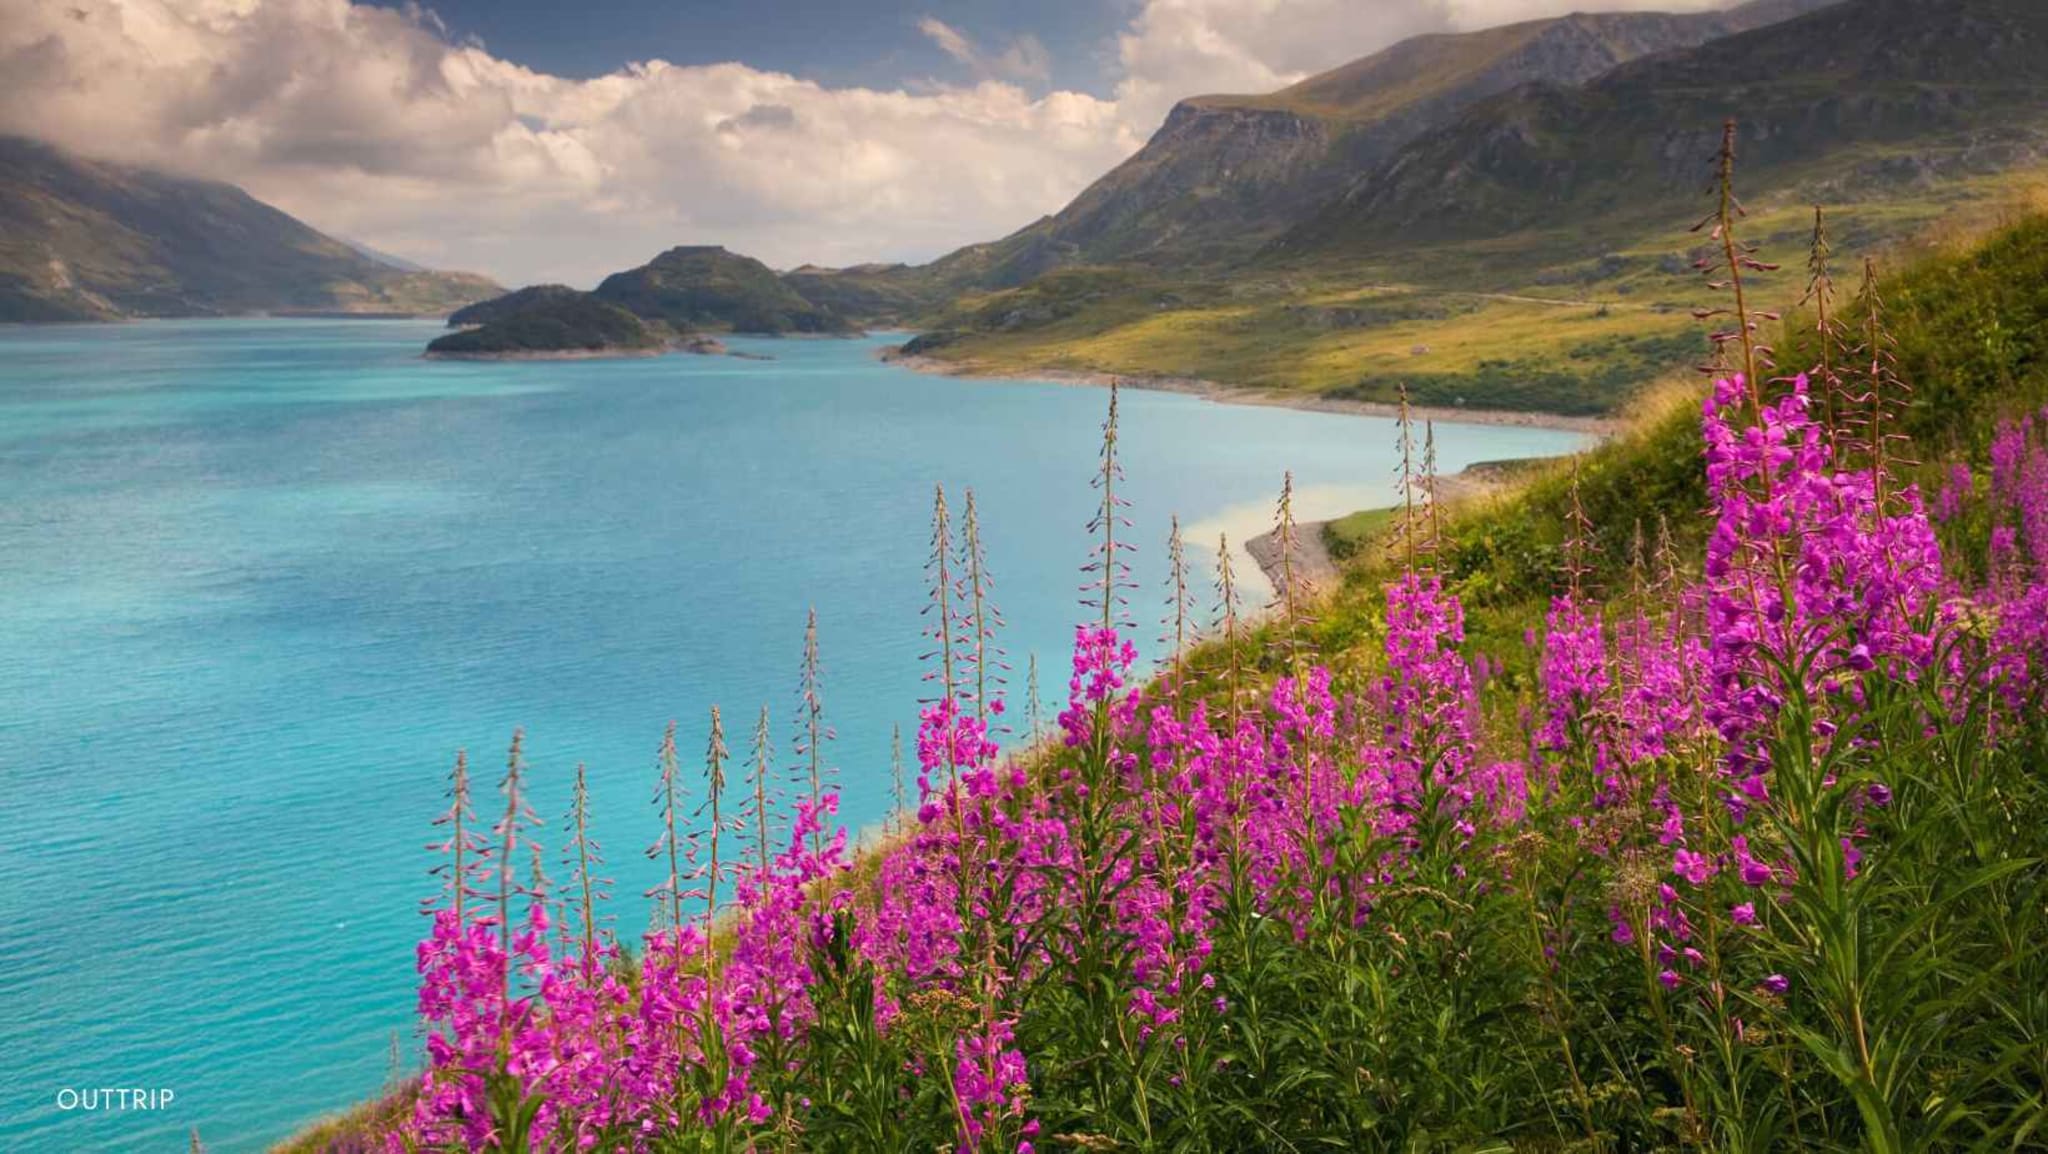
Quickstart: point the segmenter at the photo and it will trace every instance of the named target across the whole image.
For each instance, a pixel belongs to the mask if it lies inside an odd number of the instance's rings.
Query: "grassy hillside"
[[[936,320],[932,348],[961,368],[998,375],[1040,368],[1199,378],[1254,389],[1390,402],[1404,382],[1420,403],[1581,414],[1609,412],[1641,383],[1705,351],[1696,327],[1678,303],[1572,299],[1399,285],[1308,289],[1296,281],[1190,284],[1132,274],[1076,269],[1054,274],[1012,292],[967,298]]]
[[[495,294],[500,288],[483,277],[397,268],[316,230],[230,186],[78,158],[23,138],[0,137],[0,320],[101,320],[129,316],[191,316],[294,311],[437,314]]]
[[[1820,191],[1906,185],[1977,174],[2041,154],[2048,131],[2042,112],[2048,72],[2048,12],[2030,0],[1850,0],[1788,22],[1707,43],[1686,52],[1625,64],[1581,87],[1530,86],[1475,106],[1451,124],[1414,142],[1399,161],[1369,175],[1340,202],[1296,231],[1289,243],[1309,248],[1410,246],[1418,241],[1464,240],[1596,218],[1654,225],[1680,215],[1700,185],[1695,164],[1713,155],[1721,121],[1734,116],[1746,125],[1743,152],[1746,186],[1753,191],[1806,184]]]
[[[1700,469],[1699,399],[1702,388],[1677,379],[1638,401],[1632,432],[1581,456],[1574,464],[1541,467],[1509,493],[1470,504],[1448,520],[1441,569],[1464,605],[1475,639],[1505,665],[1529,670],[1523,632],[1539,624],[1550,599],[1565,590],[1565,551],[1574,499],[1587,519],[1582,535],[1587,587],[1626,600],[1655,562],[1661,530],[1685,556],[1698,552],[1704,531],[1696,513],[1710,502]],[[2034,213],[1968,239],[1926,242],[1898,254],[1903,263],[1881,279],[1877,294],[1885,344],[1897,364],[1891,411],[1913,446],[1896,467],[1932,501],[1949,485],[1951,466],[1958,461],[1984,469],[1997,428],[2048,404],[2048,214]],[[1350,636],[1368,629],[1388,567],[1398,561],[1390,514],[1373,510],[1331,526],[1351,564],[1328,618],[1334,636]],[[1776,341],[1781,372],[1822,363],[1813,310],[1790,313]],[[1837,311],[1850,330],[1836,336],[1830,360],[1855,370],[1866,341],[1853,326],[1869,316],[1868,302],[1850,285],[1840,290]],[[1766,252],[1788,266],[1802,266],[1797,251]]]
[[[1693,266],[1697,237],[1593,219],[1583,226],[1438,247],[1365,265],[1298,261],[1211,279],[1189,279],[1133,268],[1063,270],[1016,289],[967,295],[929,320],[929,352],[971,371],[1000,375],[1039,368],[1201,378],[1254,389],[1391,401],[1403,383],[1422,404],[1590,413],[1617,412],[1648,381],[1700,362],[1705,343],[1690,311],[1712,298]],[[1844,267],[1866,254],[1889,260],[1894,247],[1936,228],[1970,233],[2037,197],[2041,177],[2028,171],[1947,184],[1828,210]],[[1798,253],[1811,230],[1812,208],[1785,191],[1750,197],[1750,232],[1776,253]],[[1758,280],[1764,302],[1790,308],[1805,291],[1795,260],[1781,273]],[[1704,198],[1687,210],[1706,211]]]

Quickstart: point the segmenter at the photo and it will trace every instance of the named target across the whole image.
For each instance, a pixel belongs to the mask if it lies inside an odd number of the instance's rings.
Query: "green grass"
[[[366,1154],[384,1149],[382,1136],[401,1120],[410,1115],[417,1089],[416,1081],[408,1080],[383,1094],[349,1109],[319,1120],[271,1147],[269,1154]]]
[[[1899,376],[1913,387],[1903,414],[1905,428],[1927,451],[1982,457],[1995,424],[2004,417],[2048,402],[2048,215],[2025,215],[1979,241],[1936,245],[1882,285],[1883,316],[1894,345]],[[1815,339],[1804,331],[1789,353],[1801,366],[1815,359]],[[1862,315],[1852,302],[1848,319]]]
[[[995,331],[964,330],[938,354],[966,368],[1000,375],[1048,369],[1196,378],[1254,389],[1389,401],[1405,381],[1420,402],[1475,407],[1593,414],[1615,408],[1640,382],[1705,351],[1696,326],[1681,311],[1602,302],[1550,301],[1402,287],[1301,292],[1253,287],[1221,303],[1189,303],[1219,295],[1212,288],[1170,289],[1154,282],[1140,292],[1104,293],[1034,324],[1028,319],[1047,307],[1020,294],[980,299],[978,316],[1026,319]]]
[[[1419,402],[1476,408],[1601,415],[1621,411],[1647,383],[1700,362],[1706,347],[1692,308],[1717,302],[1691,264],[1701,237],[1623,219],[1380,254],[1370,260],[1300,257],[1211,276],[1121,268],[1074,268],[1057,271],[1015,289],[970,295],[927,321],[942,337],[929,352],[971,371],[1010,376],[1046,369],[1194,378],[1250,389],[1386,401],[1405,383]],[[1865,255],[1888,258],[1896,247],[1933,229],[1969,234],[2034,196],[2039,174],[2024,172],[1950,183],[1937,192],[1901,193],[1829,210],[1844,268]],[[1802,257],[1813,214],[1796,179],[1790,188],[1757,197],[1744,228],[1786,267],[1753,279],[1761,307],[1789,310],[1804,292]]]
[[[1640,404],[1627,432],[1577,458],[1536,468],[1519,487],[1462,507],[1448,518],[1441,569],[1466,608],[1474,647],[1507,666],[1511,679],[1530,670],[1523,631],[1540,625],[1549,599],[1564,589],[1564,546],[1576,472],[1578,500],[1589,522],[1587,583],[1606,600],[1628,603],[1638,582],[1654,578],[1659,530],[1668,528],[1679,556],[1697,555],[1704,527],[1697,514],[1708,502],[1701,469],[1698,405],[1705,385],[1678,379]],[[1997,422],[2048,403],[2048,214],[2025,215],[1979,238],[1920,247],[1879,284],[1900,377],[1913,385],[1901,414],[1918,466],[1901,466],[1932,495],[1951,459],[1982,464]],[[1327,532],[1332,554],[1348,560],[1345,581],[1322,618],[1329,637],[1372,636],[1381,610],[1380,593],[1391,559],[1367,545],[1390,530],[1393,512],[1373,509],[1334,521]],[[1782,372],[1809,366],[1820,360],[1808,313],[1796,313],[1785,320],[1777,359]],[[1855,293],[1843,291],[1842,312],[1857,312]],[[1771,253],[1789,265],[1800,264],[1792,253]],[[1639,539],[1644,571],[1636,570]]]
[[[1361,556],[1376,543],[1382,540],[1386,531],[1396,520],[1396,512],[1390,508],[1360,511],[1325,523],[1322,530],[1325,547],[1334,561],[1345,562]]]

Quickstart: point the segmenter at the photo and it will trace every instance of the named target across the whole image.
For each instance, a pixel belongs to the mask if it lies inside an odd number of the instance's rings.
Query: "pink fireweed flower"
[[[1746,886],[1760,887],[1771,883],[1775,877],[1771,867],[1752,856],[1746,836],[1737,834],[1731,841],[1731,847],[1734,853],[1739,877]]]
[[[1675,850],[1674,871],[1695,887],[1703,887],[1710,881],[1717,869],[1711,857],[1683,848]]]
[[[1092,707],[1110,700],[1126,686],[1137,657],[1134,644],[1122,638],[1114,627],[1077,626],[1067,708],[1058,715],[1058,722],[1070,747],[1086,745],[1092,738]]]
[[[955,1048],[954,1090],[958,1106],[963,1138],[960,1150],[970,1151],[1007,1118],[1020,1116],[1028,1096],[1028,1077],[1023,1054],[1012,1045],[1015,1030],[1008,1020],[996,1019],[975,1032],[957,1038]]]
[[[436,911],[430,936],[418,946],[419,1015],[431,1027],[427,1039],[427,1070],[412,1118],[412,1133],[423,1140],[476,1146],[486,1141],[492,1124],[488,1078],[495,1074],[516,1079],[523,1096],[549,1097],[551,1076],[558,1070],[552,1036],[539,1017],[540,1001],[536,994],[517,994],[507,976],[517,971],[525,983],[544,989],[553,971],[549,948],[549,924],[544,903],[534,902],[524,928],[510,938],[512,950],[508,956],[495,914],[466,924],[458,921],[452,908]]]
[[[1589,614],[1573,595],[1553,599],[1547,618],[1540,675],[1549,711],[1539,739],[1548,750],[1561,751],[1568,746],[1572,727],[1594,715],[1610,683],[1605,636],[1598,611]]]
[[[1944,523],[1950,522],[1961,516],[1965,507],[1974,494],[1974,478],[1968,463],[1959,461],[1952,466],[1946,481],[1937,498],[1935,514],[1937,520]]]
[[[1354,800],[1374,812],[1383,835],[1406,830],[1427,792],[1437,792],[1448,811],[1460,813],[1480,795],[1471,775],[1477,704],[1471,670],[1458,648],[1464,641],[1463,611],[1457,599],[1444,593],[1437,576],[1410,572],[1386,588],[1386,673],[1376,687],[1375,704],[1382,720],[1383,740],[1362,750]]]
[[[1833,471],[1828,437],[1811,416],[1805,377],[1796,378],[1785,395],[1762,406],[1761,424],[1742,424],[1751,402],[1740,377],[1719,382],[1704,409],[1707,472],[1716,507],[1705,566],[1712,686],[1707,715],[1731,745],[1729,764],[1742,794],[1738,808],[1767,799],[1761,764],[1749,739],[1776,710],[1784,689],[1773,685],[1775,667],[1765,656],[1793,662],[1827,637],[1845,632],[1858,639],[1830,663],[1814,666],[1812,692],[1838,667],[1871,667],[1890,658],[1923,665],[1932,649],[1916,623],[1940,590],[1940,548],[1916,489],[1893,489],[1881,506],[1872,474]]]

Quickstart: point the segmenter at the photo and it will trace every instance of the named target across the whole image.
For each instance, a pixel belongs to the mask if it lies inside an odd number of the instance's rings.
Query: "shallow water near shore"
[[[713,702],[740,757],[764,702],[787,763],[805,609],[817,607],[846,823],[858,830],[885,814],[891,724],[914,727],[932,485],[976,490],[1020,715],[1027,653],[1038,653],[1048,716],[1063,693],[1105,393],[1066,385],[939,378],[876,362],[882,340],[729,342],[774,361],[688,356],[584,362],[424,362],[417,353],[437,329],[426,322],[294,320],[0,328],[0,815],[9,831],[0,860],[0,1149],[175,1150],[195,1125],[212,1152],[252,1151],[379,1088],[393,1044],[412,1059],[412,957],[432,830],[455,749],[468,748],[487,815],[512,728],[524,725],[538,811],[558,826],[575,763],[588,763],[598,835],[613,865],[617,931],[635,938],[645,925],[654,751],[670,717],[687,754],[701,750]],[[1319,516],[1390,501],[1395,473],[1391,422],[1127,391],[1122,436],[1139,587],[1130,609],[1142,645],[1158,635],[1168,513],[1203,529],[1192,555],[1207,577],[1211,528],[1245,525],[1292,468]],[[1571,451],[1586,437],[1537,427],[1437,426],[1440,467]],[[59,1109],[59,1092],[107,1087],[174,1091],[157,1110]]]

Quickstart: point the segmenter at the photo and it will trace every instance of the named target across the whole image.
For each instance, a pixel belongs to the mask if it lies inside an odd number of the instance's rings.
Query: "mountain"
[[[1355,180],[1417,137],[1480,101],[1527,83],[1574,86],[1632,60],[1780,22],[1837,0],[1761,0],[1727,11],[1680,15],[1654,12],[1570,15],[1466,33],[1419,36],[1269,95],[1208,96],[1182,101],[1142,149],[1080,194],[1067,208],[981,251],[965,250],[938,263],[974,266],[984,287],[1015,285],[1062,263],[1131,261],[1189,265],[1242,255],[1338,196]]]
[[[481,276],[397,269],[227,185],[77,157],[49,145],[18,137],[0,137],[0,321],[103,320],[144,316],[175,317],[270,312],[438,313],[493,294],[500,288]]]
[[[1623,65],[1581,86],[1530,84],[1479,103],[1364,174],[1339,199],[1286,235],[1282,247],[1328,254],[1334,248],[1380,248],[1508,235],[1523,230],[1667,219],[1696,199],[1725,118],[1738,120],[1740,184],[1751,191],[1797,187],[1801,200],[1833,202],[1930,188],[1940,182],[2037,163],[2048,157],[2048,5],[2036,0],[1853,0],[1776,26],[1716,40],[1690,50]]]
[[[1734,11],[1762,26],[1709,41],[1639,56],[1579,82],[1528,82],[1472,101],[1377,158],[1348,169],[1343,188],[1326,200],[1290,199],[1277,228],[1249,211],[1236,218],[1251,247],[1206,246],[1194,225],[1151,252],[1090,262],[1078,244],[1066,246],[1068,261],[1005,282],[956,280],[952,297],[923,317],[916,350],[970,372],[1007,375],[1043,370],[1184,377],[1324,397],[1587,414],[1622,406],[1646,381],[1698,361],[1706,352],[1688,314],[1716,302],[1692,267],[1701,238],[1685,229],[1710,209],[1705,196],[1727,118],[1738,120],[1736,182],[1746,208],[1745,234],[1784,270],[1750,278],[1755,299],[1786,307],[1805,288],[1800,273],[1818,204],[1825,206],[1840,270],[1925,233],[1976,230],[2027,204],[2048,175],[2048,8],[2041,0],[1845,0],[1803,12],[1781,7]],[[1399,80],[1440,87],[1453,68],[1403,70],[1463,39],[1476,58],[1499,59],[1491,34],[1414,41],[1248,106],[1358,114],[1353,140],[1378,131],[1386,108],[1414,109]],[[928,265],[986,272],[1060,259],[1049,223]],[[1553,44],[1599,23],[1581,16],[1500,31],[1505,42]],[[1302,177],[1266,185],[1245,204],[1276,204]],[[1094,189],[1055,219],[1077,228]]]
[[[730,252],[719,246],[680,246],[661,253],[646,265],[609,276],[594,290],[593,296],[645,319],[663,321],[680,332],[718,330],[765,334],[850,332],[851,323],[808,299],[761,261]]]

